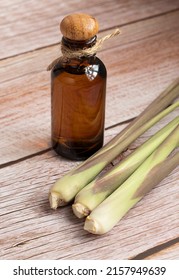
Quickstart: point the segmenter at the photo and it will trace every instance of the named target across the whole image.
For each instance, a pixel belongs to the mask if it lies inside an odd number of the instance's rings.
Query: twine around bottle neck
[[[111,34],[105,36],[100,39],[97,39],[95,44],[91,47],[83,49],[80,49],[74,50],[68,47],[67,45],[63,44],[63,41],[60,43],[62,56],[59,57],[53,61],[52,62],[47,68],[47,71],[49,71],[53,69],[59,62],[68,62],[70,59],[75,58],[79,59],[83,57],[89,57],[95,55],[102,47],[104,42],[122,33],[121,32],[119,29],[115,29]]]

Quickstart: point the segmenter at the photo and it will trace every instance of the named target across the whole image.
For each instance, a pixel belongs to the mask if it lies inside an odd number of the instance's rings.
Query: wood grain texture
[[[0,17],[0,40],[1,44],[0,59],[4,58],[40,48],[59,42],[61,36],[59,33],[59,23],[66,14],[77,12],[81,12],[90,14],[98,19],[100,25],[100,29],[102,30],[111,28],[117,25],[120,26],[131,22],[136,21],[170,11],[179,8],[179,4],[177,0],[162,0],[154,1],[156,0],[145,1],[139,0],[133,1],[99,0],[101,1],[93,0],[89,1],[77,0],[59,1],[55,0],[49,1],[45,0],[37,1],[38,0],[24,1],[15,0],[13,1],[6,1],[0,0],[0,7],[1,12]]]
[[[122,35],[107,43],[99,54],[106,65],[108,70],[108,78],[106,110],[106,128],[135,117],[163,90],[178,76],[179,66],[179,62],[177,59],[179,51],[179,36],[176,32],[178,25],[179,12],[174,12],[169,14],[125,26]],[[48,64],[58,53],[58,47],[54,46],[1,61],[0,77],[2,82],[0,86],[2,101],[0,107],[1,126],[0,131],[2,136],[1,143],[1,152],[0,163],[3,164],[41,151],[50,147],[50,75],[45,69]]]
[[[179,4],[178,0],[153,0],[145,1],[141,0],[129,1],[108,0],[90,1],[75,0],[63,1],[51,0],[32,1],[14,0],[0,1],[0,59],[0,99],[0,133],[1,137],[0,146],[0,220],[0,259],[117,259],[134,259],[140,257],[147,259],[178,259],[178,244],[171,243],[179,237],[178,218],[179,209],[178,200],[178,167],[168,177],[142,199],[115,227],[112,231],[103,236],[94,236],[84,231],[83,226],[84,221],[77,219],[73,214],[70,205],[59,209],[55,211],[50,209],[48,199],[49,189],[56,180],[67,172],[78,163],[63,159],[55,154],[51,149],[50,138],[50,74],[45,70],[48,64],[55,58],[59,56],[59,42],[61,38],[59,31],[59,22],[67,14],[74,12],[86,12],[91,14],[99,20],[101,30],[100,36],[108,34],[115,26],[121,26],[122,35],[106,43],[98,55],[106,64],[108,71],[105,142],[107,142],[124,128],[130,120],[138,115],[148,104],[178,76],[179,70],[179,62],[178,58],[179,48]],[[172,113],[134,142],[124,153],[114,160],[106,169],[109,169],[132,151],[177,114],[177,111]]]
[[[115,227],[112,231],[103,236],[95,236],[88,233],[83,230],[83,221],[77,219],[72,213],[71,206],[61,208],[56,211],[50,209],[47,197],[50,186],[70,169],[78,163],[75,163],[58,157],[51,151],[43,155],[34,157],[5,168],[0,171],[1,185],[0,210],[0,258],[3,259],[129,259],[148,249],[178,236],[179,232],[177,219],[179,207],[177,199],[177,169],[170,174],[163,182],[154,189],[129,212]],[[151,129],[138,139],[129,149],[133,150],[173,117],[173,113]],[[107,131],[106,138],[108,141],[125,126],[118,126]]]

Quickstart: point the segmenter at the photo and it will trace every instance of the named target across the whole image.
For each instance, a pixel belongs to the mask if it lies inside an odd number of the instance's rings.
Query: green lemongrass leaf
[[[86,219],[84,229],[92,233],[97,234],[103,234],[107,232],[113,228],[119,221],[144,195],[166,177],[179,163],[179,152],[175,154],[172,158],[167,158],[170,154],[179,144],[179,125],[152,154],[145,160],[127,180],[98,206],[96,207]]]
[[[86,186],[76,195],[74,203],[72,206],[74,214],[78,217],[81,218],[87,215],[105,199],[118,187],[130,176],[149,155],[162,143],[179,124],[179,117],[177,117],[156,133],[140,146],[132,153],[118,164],[109,171],[99,178],[93,181]]]

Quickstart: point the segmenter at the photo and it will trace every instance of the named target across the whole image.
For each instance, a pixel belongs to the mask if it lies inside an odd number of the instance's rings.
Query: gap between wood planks
[[[129,259],[132,260],[140,260],[148,258],[148,257],[160,252],[171,247],[176,244],[179,243],[179,237],[161,244],[147,250]]]
[[[150,16],[140,19],[128,22],[128,23],[121,24],[120,26],[115,26],[111,27],[108,29],[104,28],[106,29],[101,29],[99,33],[99,34],[103,32],[109,31],[115,29],[117,27],[121,27],[126,26],[137,23],[143,21],[149,20],[150,19],[155,18],[172,13],[173,13],[179,10],[179,8],[178,8],[165,12]],[[59,44],[59,43],[60,42],[51,44],[41,47],[33,49],[29,51],[22,52],[16,55],[12,55],[4,58],[1,58],[0,61],[4,61],[4,60],[20,56],[26,54],[36,51],[55,46]]]
[[[46,149],[40,151],[24,157],[20,158],[16,160],[11,161],[1,164],[0,165],[0,169],[16,164],[23,161],[34,157],[37,156],[44,154],[52,150],[54,148],[50,147]],[[126,120],[116,124],[108,127],[106,128],[105,129],[105,130],[109,130],[110,129],[124,124],[128,124],[133,120],[136,118],[132,118],[127,120]]]

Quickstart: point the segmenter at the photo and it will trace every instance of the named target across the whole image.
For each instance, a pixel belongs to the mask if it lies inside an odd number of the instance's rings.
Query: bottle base
[[[89,146],[89,141],[88,143],[80,142],[69,142],[68,144],[64,143],[61,143],[54,140],[52,140],[52,147],[57,154],[61,156],[71,160],[82,161],[88,158],[98,151],[103,145],[103,140],[99,141],[99,142]]]

